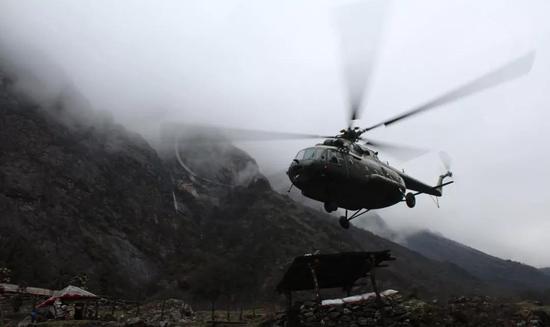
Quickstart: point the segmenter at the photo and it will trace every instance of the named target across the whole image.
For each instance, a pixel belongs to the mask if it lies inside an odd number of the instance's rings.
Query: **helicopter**
[[[418,151],[418,149],[365,137],[366,133],[376,128],[387,127],[422,113],[489,89],[527,74],[531,70],[536,52],[532,50],[481,76],[409,110],[404,111],[398,115],[364,128],[353,125],[359,118],[368,77],[358,78],[358,73],[371,70],[355,70],[353,65],[346,65],[350,99],[348,126],[335,135],[330,136],[313,134],[294,133],[201,126],[194,125],[203,131],[214,130],[235,141],[249,141],[303,139],[324,139],[324,141],[299,151],[286,171],[292,187],[298,188],[304,196],[323,203],[325,210],[330,213],[344,208],[345,214],[339,218],[339,224],[345,229],[350,228],[350,221],[363,215],[371,210],[389,207],[402,202],[412,209],[416,204],[416,196],[423,194],[438,197],[443,196],[443,188],[453,183],[449,164],[444,159],[445,172],[437,177],[436,185],[430,185],[415,178],[379,159],[377,150],[389,152]],[[192,171],[185,165],[179,156],[178,136],[174,144],[176,155],[181,165],[193,175]],[[357,61],[357,55],[364,55],[364,51],[348,51],[352,57],[349,62]],[[214,183],[203,177],[194,176],[205,182]],[[355,15],[360,12],[351,6],[351,12]],[[358,16],[359,20],[365,21],[363,16]]]
[[[444,160],[446,172],[439,176],[435,185],[429,185],[380,160],[376,149],[388,152],[419,151],[419,149],[364,137],[365,133],[374,129],[391,125],[421,113],[488,89],[527,74],[533,65],[535,52],[531,51],[486,74],[419,106],[391,118],[362,129],[352,125],[358,116],[358,106],[352,106],[350,113],[348,127],[335,136],[230,128],[183,124],[171,128],[197,128],[208,133],[220,134],[234,141],[255,141],[305,139],[324,139],[324,141],[313,146],[300,150],[290,164],[286,173],[293,187],[299,188],[304,196],[323,203],[326,211],[330,213],[340,208],[345,210],[345,214],[339,218],[339,224],[345,229],[350,228],[350,221],[361,216],[371,210],[388,207],[404,201],[409,208],[415,207],[417,195],[424,194],[439,197],[443,195],[443,187],[452,184],[453,180],[445,181],[453,176],[449,168],[448,160]],[[203,177],[197,176],[184,164],[179,155],[178,137],[176,137],[174,149],[181,165],[196,178],[207,183],[216,183]]]
[[[442,196],[442,188],[454,181],[444,182],[445,178],[452,177],[452,172],[448,170],[443,174],[439,176],[436,186],[430,186],[381,161],[378,157],[376,152],[361,144],[354,143],[353,139],[357,134],[358,128],[345,130],[336,139],[328,139],[316,146],[300,150],[288,169],[287,174],[293,186],[301,190],[304,196],[324,203],[324,209],[329,213],[341,208],[345,208],[345,215],[340,217],[339,222],[343,228],[348,229],[351,221],[373,209],[388,207],[405,200],[407,206],[411,208],[415,207],[416,201],[415,195],[428,194],[434,196]],[[348,210],[356,211],[348,217]],[[413,190],[417,193],[407,192],[405,190]]]
[[[324,210],[330,213],[340,208],[345,209],[345,214],[339,218],[340,225],[347,230],[350,226],[350,221],[372,210],[388,207],[404,201],[409,208],[416,207],[416,195],[425,194],[441,198],[444,187],[454,182],[445,180],[452,177],[448,159],[442,158],[446,172],[439,176],[434,186],[427,184],[380,160],[374,148],[396,151],[406,151],[412,149],[406,146],[364,138],[363,134],[376,128],[388,126],[418,114],[496,86],[524,75],[530,71],[536,54],[531,51],[484,75],[443,95],[394,117],[372,125],[363,129],[351,126],[358,116],[358,106],[352,107],[348,128],[342,129],[338,135],[326,138],[323,142],[299,151],[287,170],[287,174],[293,186],[301,190],[304,196],[324,203]],[[302,138],[322,138],[318,135],[302,135]],[[352,215],[347,214],[351,209]]]

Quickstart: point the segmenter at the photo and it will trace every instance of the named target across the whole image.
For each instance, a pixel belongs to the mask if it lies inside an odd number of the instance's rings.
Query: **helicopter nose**
[[[287,174],[292,183],[295,184],[299,181],[301,174],[303,170],[303,166],[300,162],[300,161],[296,159],[295,158],[289,167]]]

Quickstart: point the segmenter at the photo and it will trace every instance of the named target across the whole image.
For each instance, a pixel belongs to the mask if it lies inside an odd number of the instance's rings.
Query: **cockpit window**
[[[302,159],[306,160],[310,160],[315,159],[315,148],[309,148],[305,150],[304,158]]]
[[[295,159],[300,160],[314,160],[318,159],[322,160],[326,160],[327,156],[327,150],[322,148],[321,148],[311,147],[313,148],[308,148],[300,151],[296,156]]]

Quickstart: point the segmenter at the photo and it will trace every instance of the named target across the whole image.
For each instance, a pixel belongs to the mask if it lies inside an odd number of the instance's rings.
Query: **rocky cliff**
[[[12,282],[55,288],[63,287],[76,275],[88,275],[88,289],[101,294],[115,294],[130,298],[173,293],[199,301],[223,297],[245,301],[273,301],[278,299],[273,288],[293,257],[314,251],[329,252],[390,249],[397,260],[378,274],[383,285],[423,296],[446,296],[452,294],[485,292],[488,288],[480,280],[454,264],[430,259],[402,246],[361,229],[341,230],[335,218],[306,207],[273,190],[250,156],[229,144],[204,146],[199,143],[180,149],[178,158],[170,146],[165,149],[152,149],[144,139],[109,120],[96,119],[93,123],[66,117],[67,106],[75,105],[62,99],[48,108],[14,92],[14,79],[2,76],[0,90],[0,265],[12,269]],[[180,160],[193,169],[195,176],[181,165]]]
[[[374,214],[361,222],[362,227],[388,239],[394,240],[402,245],[427,257],[434,260],[455,264],[480,280],[496,292],[500,291],[511,293],[522,292],[527,290],[540,292],[548,294],[550,290],[550,275],[545,273],[545,268],[537,269],[531,266],[510,260],[501,259],[450,239],[442,235],[427,230],[405,233],[401,233],[388,227],[379,216]]]
[[[123,292],[155,281],[162,273],[162,265],[175,250],[190,242],[195,233],[188,233],[191,223],[174,213],[171,197],[173,187],[170,177],[156,153],[142,138],[115,124],[105,123],[100,125],[64,124],[55,114],[63,114],[63,102],[47,110],[12,92],[10,79],[4,78],[0,90],[0,207],[2,214],[0,218],[0,261],[12,268],[14,277],[19,280],[58,288],[73,275],[85,273],[93,277],[90,286],[102,292]]]

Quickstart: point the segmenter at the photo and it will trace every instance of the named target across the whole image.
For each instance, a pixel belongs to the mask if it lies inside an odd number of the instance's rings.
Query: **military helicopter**
[[[249,141],[303,139],[326,139],[313,146],[299,151],[287,170],[287,174],[293,186],[301,190],[304,196],[324,203],[324,209],[330,213],[340,208],[345,209],[345,214],[339,218],[340,225],[346,229],[350,227],[350,221],[372,210],[391,206],[404,201],[409,208],[415,207],[417,195],[425,194],[441,198],[443,192],[442,188],[454,182],[445,180],[453,176],[447,163],[445,173],[439,176],[435,185],[429,185],[380,160],[375,149],[392,152],[407,152],[420,150],[405,146],[371,139],[362,136],[367,132],[380,127],[389,126],[423,112],[463,98],[519,77],[530,71],[534,61],[535,53],[529,52],[487,74],[421,105],[396,116],[365,128],[351,127],[357,118],[359,106],[352,106],[348,127],[335,136],[326,136],[313,134],[291,133],[216,127],[200,126],[200,130],[210,130],[236,141]],[[178,146],[176,137],[175,151],[178,157]],[[204,178],[200,178],[204,181],[209,182]]]
[[[409,208],[415,207],[417,195],[425,194],[441,198],[444,187],[454,182],[444,180],[453,176],[449,168],[448,160],[444,160],[446,172],[439,176],[434,186],[422,182],[380,160],[374,148],[396,151],[408,151],[409,147],[364,138],[362,134],[379,127],[388,126],[415,115],[498,85],[521,76],[530,71],[534,60],[534,52],[530,52],[495,70],[443,95],[394,117],[364,128],[352,127],[353,121],[357,119],[359,105],[352,107],[348,128],[341,130],[339,135],[328,138],[323,142],[312,147],[300,150],[288,168],[287,174],[293,186],[299,188],[304,196],[324,203],[324,209],[329,213],[341,208],[345,209],[345,215],[340,217],[339,224],[346,229],[350,226],[349,222],[371,210],[388,207],[404,201]],[[316,135],[302,135],[312,138],[321,137]],[[347,215],[349,210],[354,211],[351,215]]]
[[[348,126],[335,136],[327,136],[310,134],[274,132],[215,127],[216,133],[222,134],[235,141],[243,140],[312,139],[326,139],[313,146],[299,151],[288,168],[287,174],[293,187],[299,188],[304,196],[324,203],[324,209],[330,213],[340,208],[345,210],[345,214],[339,218],[340,225],[346,229],[350,227],[350,221],[361,216],[370,210],[388,207],[404,201],[409,208],[415,207],[417,195],[424,194],[439,197],[443,195],[443,188],[454,181],[445,181],[453,176],[447,163],[445,172],[438,177],[435,185],[426,184],[406,174],[402,171],[380,160],[376,150],[397,152],[402,151],[418,151],[410,147],[363,137],[368,132],[377,128],[389,126],[416,115],[472,95],[525,75],[529,72],[534,62],[535,52],[530,51],[486,74],[431,100],[391,118],[364,128],[353,126],[359,115],[366,81],[354,85],[353,81],[357,79],[357,71],[353,70],[353,65],[348,65],[348,83],[350,98],[350,113],[348,119]],[[200,126],[201,130],[213,130],[212,127]],[[178,148],[177,136],[175,150],[179,160]],[[352,55],[362,54],[356,51]],[[204,178],[200,178],[204,181],[209,182]]]
[[[304,196],[324,203],[324,209],[329,213],[341,208],[345,208],[345,215],[340,217],[339,223],[344,228],[349,228],[349,222],[371,210],[387,207],[405,201],[408,207],[413,208],[416,203],[416,195],[424,193],[435,196],[441,196],[443,187],[454,182],[444,182],[445,178],[452,177],[452,172],[448,171],[444,174],[440,175],[436,186],[430,186],[381,161],[374,150],[353,141],[356,136],[361,131],[357,129],[343,130],[336,139],[328,139],[318,145],[300,151],[289,167],[287,174],[293,186],[299,188]],[[348,217],[348,210],[355,210],[353,214]],[[405,190],[413,190],[417,193],[407,192]]]

